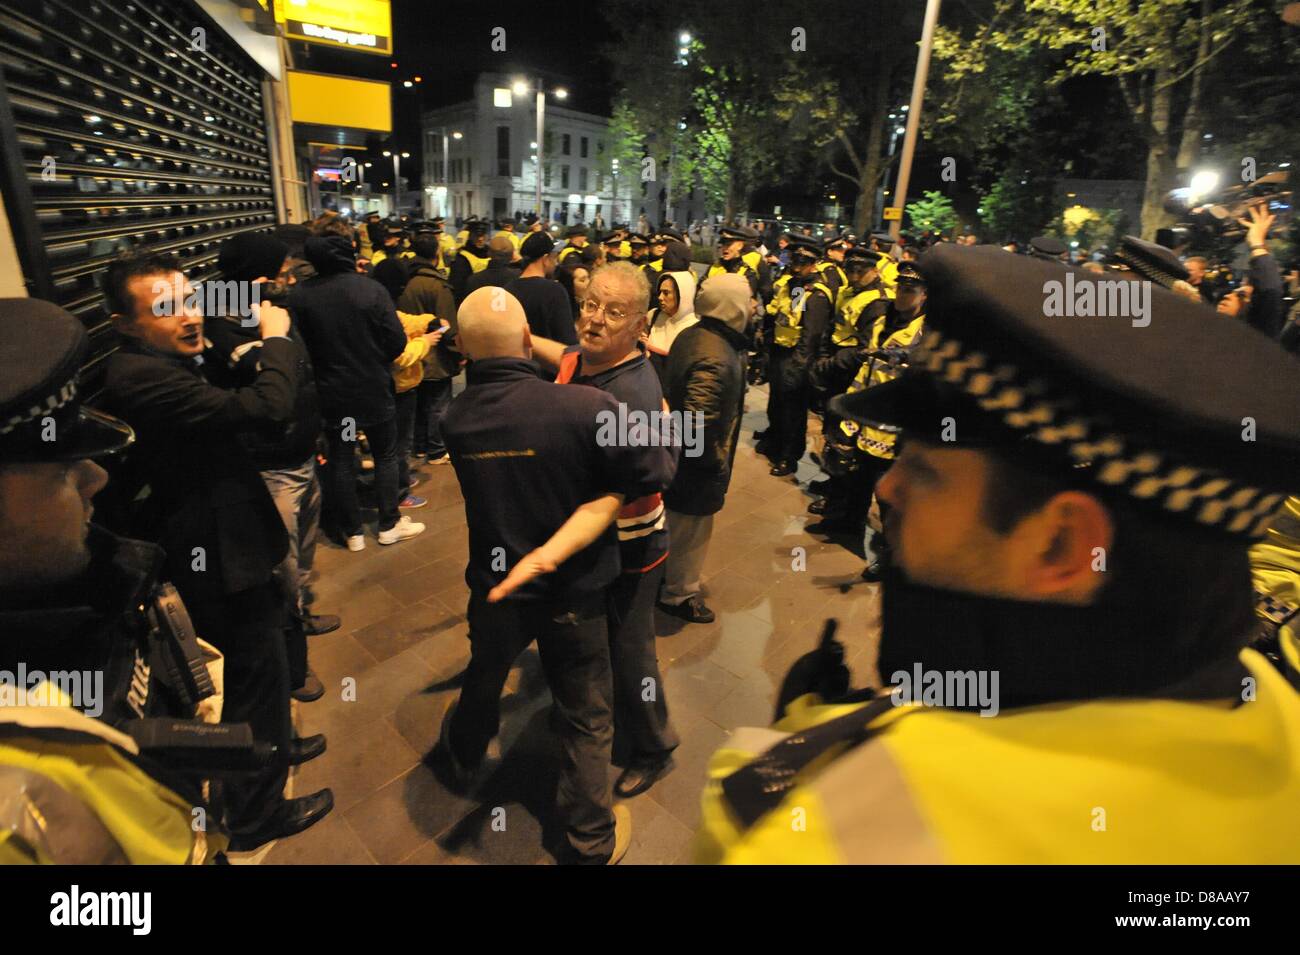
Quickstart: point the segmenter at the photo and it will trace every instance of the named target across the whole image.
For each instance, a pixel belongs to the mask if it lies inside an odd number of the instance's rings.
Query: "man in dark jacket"
[[[332,632],[342,626],[338,616],[311,614],[307,582],[313,566],[321,512],[321,489],[316,473],[316,456],[321,417],[314,379],[304,344],[292,324],[288,334],[295,347],[296,398],[292,420],[282,425],[277,422],[243,434],[239,438],[272,495],[289,537],[289,551],[277,574],[289,597],[293,620],[288,630],[290,676],[295,698],[307,703],[323,695],[323,685],[308,669],[306,636]],[[222,243],[217,260],[224,280],[258,287],[262,301],[285,301],[288,291],[287,244],[264,233],[243,233]],[[205,331],[211,343],[213,383],[231,389],[251,385],[257,377],[262,346],[257,327],[228,308],[207,316]]]
[[[333,233],[309,238],[303,247],[307,258],[317,270],[317,276],[296,287],[289,300],[311,358],[324,419],[334,485],[349,550],[360,551],[366,546],[356,488],[356,450],[359,433],[365,432],[374,460],[374,482],[379,514],[377,530],[380,544],[391,544],[418,535],[425,527],[399,515],[396,408],[390,364],[405,350],[407,338],[388,292],[379,283],[356,272],[350,230],[340,222]]]
[[[289,683],[285,636],[287,601],[273,574],[287,552],[287,533],[269,492],[240,442],[240,434],[292,419],[298,374],[288,312],[265,303],[251,310],[262,340],[261,370],[251,386],[231,391],[216,387],[203,379],[204,321],[195,293],[172,256],[142,253],[114,261],[105,275],[104,290],[113,323],[124,344],[108,361],[103,399],[106,409],[134,426],[139,440],[126,462],[117,489],[121,515],[130,511],[130,525],[113,528],[161,545],[166,553],[165,577],[176,586],[199,633],[226,654],[224,721],[249,723],[258,739],[275,745],[283,756],[251,780],[227,788],[236,848],[247,849],[303,830],[328,814],[334,803],[329,790],[286,802],[282,795],[289,761],[300,762],[324,750],[324,738],[291,741]]]
[[[751,308],[751,287],[745,277],[735,274],[715,277],[695,300],[699,323],[683,331],[674,342],[668,356],[666,397],[671,411],[693,416],[703,426],[698,455],[692,448],[682,454],[675,478],[665,495],[671,545],[660,604],[662,610],[696,624],[714,621],[714,614],[701,600],[701,573],[712,531],[713,517],[722,507],[731,476],[743,413],[746,372],[746,330]]]
[[[571,345],[577,344],[575,326],[569,297],[563,286],[552,278],[555,271],[554,240],[545,232],[529,234],[522,244],[521,254],[524,267],[520,275],[507,286],[507,290],[519,300],[524,310],[531,334]],[[554,374],[543,369],[543,376],[551,380]]]
[[[606,635],[605,590],[619,578],[620,548],[611,524],[622,501],[657,490],[664,478],[641,449],[601,439],[600,420],[618,414],[615,399],[596,388],[563,387],[538,380],[523,308],[506,292],[499,310],[493,292],[479,290],[462,305],[461,344],[471,361],[469,383],[445,416],[445,435],[464,497],[469,534],[468,584],[471,655],[458,701],[447,712],[434,760],[458,788],[472,788],[487,747],[499,728],[501,690],[517,656],[536,638],[555,707],[564,756],[556,798],[568,841],[563,861],[600,864],[618,861],[630,840],[630,815],[624,806],[611,807],[608,773],[610,754],[610,649]]]
[[[487,268],[490,261],[487,235],[488,227],[486,222],[476,220],[466,222],[466,235],[464,247],[457,252],[450,267],[449,281],[458,305],[468,294],[467,286],[471,277]]]
[[[450,287],[437,268],[440,233],[418,232],[412,244],[415,257],[409,261],[410,278],[397,303],[400,310],[409,314],[433,314],[438,321],[447,322],[448,330],[423,361],[424,375],[417,389],[417,403],[412,451],[417,455],[426,455],[430,463],[449,464],[441,433],[441,419],[452,398],[453,380],[460,370],[461,360],[452,343],[458,330],[456,301]]]

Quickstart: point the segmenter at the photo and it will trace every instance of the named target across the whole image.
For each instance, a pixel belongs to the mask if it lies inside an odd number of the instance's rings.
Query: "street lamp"
[[[910,105],[901,108],[908,116],[896,189],[898,196],[896,206],[901,209],[905,206],[910,177],[912,161],[919,130],[919,116],[922,106],[934,36],[938,18],[941,0],[927,0],[926,9],[920,46],[914,77]],[[901,226],[901,217],[891,221],[890,235],[897,242]]]
[[[394,211],[400,216],[400,177],[399,164],[400,158],[410,158],[410,153],[404,151],[399,153],[394,151],[384,150],[383,155],[392,157],[394,174]]]
[[[535,82],[536,131],[535,135],[536,149],[536,164],[535,177],[536,181],[535,198],[535,214],[540,218],[542,214],[542,190],[543,176],[545,117],[545,89],[540,76]],[[514,82],[512,89],[518,95],[523,96],[529,91],[529,85],[521,79]],[[560,86],[551,91],[557,100],[565,100],[568,94],[567,89]]]
[[[446,204],[449,191],[449,138],[459,140],[464,137],[461,131],[449,131],[445,125],[437,128],[442,140],[442,157],[443,161],[442,182],[444,186],[443,203]],[[448,209],[440,206],[439,213],[445,217],[448,213]]]

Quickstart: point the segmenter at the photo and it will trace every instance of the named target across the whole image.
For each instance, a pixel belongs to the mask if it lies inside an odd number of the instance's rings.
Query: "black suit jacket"
[[[262,346],[260,374],[251,386],[228,390],[210,385],[195,361],[160,355],[131,340],[109,358],[103,400],[104,409],[125,419],[136,430],[137,442],[129,450],[105,492],[115,529],[161,545],[166,552],[165,576],[174,582],[186,601],[216,598],[265,584],[287,552],[288,538],[274,502],[238,437],[240,433],[264,428],[268,422],[288,422],[294,415],[297,357],[291,340],[270,337]]]

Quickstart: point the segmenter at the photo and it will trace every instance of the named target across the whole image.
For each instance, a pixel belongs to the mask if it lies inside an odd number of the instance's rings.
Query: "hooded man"
[[[698,318],[676,338],[667,361],[664,390],[670,411],[695,416],[703,427],[699,454],[682,453],[676,475],[665,496],[671,545],[659,608],[694,624],[714,621],[714,614],[701,600],[701,574],[711,535],[714,515],[722,508],[731,476],[743,412],[746,372],[746,328],[752,308],[750,284],[742,275],[717,276],[698,297]]]

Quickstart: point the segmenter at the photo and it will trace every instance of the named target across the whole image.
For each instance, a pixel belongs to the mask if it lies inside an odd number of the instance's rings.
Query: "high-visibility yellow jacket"
[[[558,253],[557,262],[562,264],[568,256],[575,254],[580,253],[585,246],[581,248],[573,245],[567,245]]]
[[[788,736],[865,705],[824,706],[812,695],[796,700],[784,721],[769,729],[739,729],[712,758],[694,850],[696,863],[860,863],[1283,864],[1300,858],[1300,760],[1300,695],[1263,656],[1248,649],[1239,656],[1255,681],[1246,703],[1116,698],[1015,709],[986,719],[977,713],[914,706],[896,707],[879,719],[880,733],[852,749],[831,750],[802,769],[780,803],[745,829],[725,797],[721,781]]]
[[[884,459],[894,458],[897,434],[847,420],[842,420],[839,425],[843,433],[851,439],[856,438],[857,447],[865,453]],[[879,317],[873,326],[868,347],[872,349],[882,349],[894,347],[908,347],[917,341],[923,332],[925,317],[923,312],[910,322],[887,335],[885,331],[888,315]],[[851,393],[894,379],[899,375],[899,369],[883,360],[872,358],[862,364],[846,392]]]
[[[188,801],[146,773],[129,758],[139,752],[132,738],[66,705],[60,705],[0,707],[0,864],[206,864],[228,844],[225,836],[207,832],[207,818]]]
[[[488,256],[480,256],[463,248],[459,250],[458,255],[465,258],[471,269],[472,273],[477,273],[485,269],[491,260]]]
[[[894,294],[886,287],[872,287],[856,292],[846,287],[840,293],[836,319],[832,332],[832,344],[837,347],[859,347],[858,322],[863,311],[874,302],[891,300]]]
[[[1268,530],[1266,538],[1250,549],[1250,561],[1256,594],[1269,598],[1271,612],[1285,617],[1300,607],[1300,497],[1293,496],[1288,498],[1283,509]],[[1281,625],[1278,632],[1279,647],[1289,678],[1300,690],[1300,614]],[[1261,605],[1260,612],[1263,617],[1266,613]]]
[[[522,243],[522,238],[519,234],[505,230],[499,230],[494,237],[499,236],[505,236],[510,239],[516,251],[519,251]]]
[[[802,319],[808,295],[816,290],[824,294],[829,302],[833,302],[835,296],[827,285],[820,281],[797,287],[803,294],[797,294],[791,290],[792,275],[782,275],[775,282],[773,288],[773,299],[766,307],[767,314],[774,316],[774,344],[791,349],[798,344],[803,334]]]

